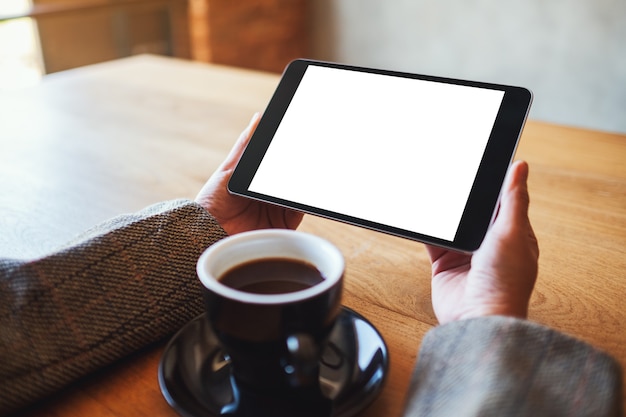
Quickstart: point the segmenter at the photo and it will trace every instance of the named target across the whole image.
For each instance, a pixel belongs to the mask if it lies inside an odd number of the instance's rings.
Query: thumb
[[[539,256],[539,249],[537,240],[529,218],[529,205],[530,201],[527,183],[529,172],[529,168],[527,163],[523,161],[517,161],[510,167],[507,177],[506,183],[501,200],[501,204],[499,213],[495,221],[494,228],[499,231],[495,234],[500,239],[518,241],[520,248],[524,248],[534,260]]]
[[[255,113],[250,121],[248,125],[243,132],[242,132],[220,168],[221,171],[224,171],[232,169],[236,166],[260,120],[260,113]]]
[[[528,191],[527,182],[529,170],[528,164],[524,161],[516,161],[509,169],[501,198],[500,208],[496,222],[512,225],[526,225],[528,221],[528,212],[530,200]]]

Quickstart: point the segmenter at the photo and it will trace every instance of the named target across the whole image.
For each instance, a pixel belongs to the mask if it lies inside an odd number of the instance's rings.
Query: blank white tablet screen
[[[447,240],[453,241],[504,94],[500,91],[322,67],[309,66],[249,187],[251,191]]]

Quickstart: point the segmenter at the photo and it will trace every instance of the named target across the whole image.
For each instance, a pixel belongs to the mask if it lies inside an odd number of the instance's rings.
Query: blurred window
[[[38,83],[43,75],[43,67],[36,25],[31,18],[19,18],[17,19],[0,20],[0,90],[23,88]],[[26,14],[32,5],[30,0],[0,0],[0,16],[17,16]]]

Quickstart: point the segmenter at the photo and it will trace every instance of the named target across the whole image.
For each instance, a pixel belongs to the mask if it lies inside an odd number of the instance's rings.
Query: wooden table
[[[44,254],[92,225],[122,212],[134,211],[159,200],[193,196],[223,158],[254,112],[263,110],[279,79],[276,75],[149,56],[141,56],[50,75],[38,88],[0,95],[0,256],[28,258]],[[531,303],[530,318],[581,338],[611,353],[626,367],[626,311],[624,300],[626,293],[626,136],[564,127],[530,121],[525,130],[517,156],[530,162],[531,217],[541,246],[539,279]],[[425,333],[436,324],[430,301],[430,267],[422,244],[318,218],[307,216],[300,229],[326,237],[340,247],[347,259],[347,279],[344,303],[368,317],[381,331],[390,347],[391,367],[387,386],[364,416],[399,416],[420,341]],[[176,416],[162,397],[157,382],[157,368],[163,344],[148,348],[64,391],[57,397],[36,406],[26,414],[34,416]]]

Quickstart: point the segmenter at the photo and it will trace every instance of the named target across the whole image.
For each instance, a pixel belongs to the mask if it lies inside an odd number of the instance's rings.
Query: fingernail
[[[249,125],[250,125],[256,122],[256,120],[260,118],[260,112],[255,112],[250,120]]]

